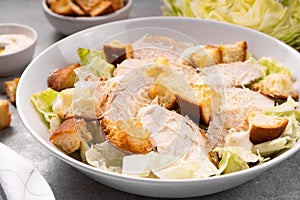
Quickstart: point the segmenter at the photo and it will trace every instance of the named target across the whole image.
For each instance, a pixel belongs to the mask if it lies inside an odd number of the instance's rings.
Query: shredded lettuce
[[[90,63],[94,57],[98,57],[102,59],[105,59],[104,54],[104,52],[103,51],[91,50],[87,48],[78,48],[77,51],[78,55],[80,59],[81,64],[84,65],[85,65]]]
[[[249,168],[248,164],[236,154],[228,151],[227,151],[222,154],[222,158],[219,164],[219,168],[222,169],[223,173],[223,174],[227,174],[243,170]]]
[[[80,58],[80,61],[82,66],[79,68],[75,69],[75,72],[79,80],[98,80],[99,77],[105,77],[109,78],[112,77],[113,72],[115,68],[112,64],[108,63],[104,58],[104,55],[102,51],[99,51],[82,48],[79,48],[77,51]]]
[[[299,107],[300,109],[299,103],[297,102],[289,96],[286,102],[282,104],[276,106],[265,110],[265,113],[271,115],[275,115],[279,117],[286,117],[289,121],[289,122],[282,136],[288,136],[294,139],[298,140],[300,137],[300,112]]]
[[[224,174],[231,173],[245,169],[248,169],[249,167],[248,163],[254,163],[259,161],[260,160],[260,156],[255,154],[250,150],[246,149],[242,147],[235,147],[229,146],[227,147],[218,147],[214,149],[221,157],[221,161],[220,161],[218,166],[220,171]]]
[[[255,153],[259,153],[261,156],[266,157],[270,156],[281,151],[285,149],[291,148],[296,142],[296,140],[287,136],[285,137],[281,137],[273,140],[258,144],[254,145],[252,151]]]
[[[300,120],[300,113],[299,109],[300,107],[299,102],[297,102],[292,98],[289,95],[286,102],[279,105],[274,106],[276,107],[266,109],[265,112],[266,114],[275,115],[281,117],[288,117],[295,116],[295,118],[298,122],[299,124]]]
[[[267,76],[276,73],[283,73],[287,74],[291,79],[292,77],[290,70],[285,66],[280,63],[276,60],[268,57],[262,57],[256,62],[259,64],[264,67],[266,77]]]
[[[56,100],[57,96],[59,93],[59,92],[52,90],[54,89],[49,88],[48,89],[38,92],[34,94],[30,97],[30,99],[32,103],[47,125],[49,128],[50,123],[53,118],[57,117],[56,113],[53,112],[52,106]]]
[[[240,25],[260,31],[270,35],[286,43],[299,51],[300,47],[300,0],[282,0],[284,1],[270,0],[259,1],[253,0],[242,0],[238,1],[232,0],[163,0],[164,5],[162,9],[164,15],[195,17],[216,20]]]

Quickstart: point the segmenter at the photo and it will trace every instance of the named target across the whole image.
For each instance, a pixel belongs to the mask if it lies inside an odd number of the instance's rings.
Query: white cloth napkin
[[[50,187],[44,178],[36,168],[28,161],[23,158],[14,151],[5,145],[0,142],[0,183],[6,196],[8,200],[55,200],[54,195]]]

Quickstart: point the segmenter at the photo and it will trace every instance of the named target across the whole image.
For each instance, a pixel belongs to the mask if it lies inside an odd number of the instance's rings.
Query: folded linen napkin
[[[55,200],[54,195],[50,187],[44,178],[36,168],[28,161],[23,158],[14,151],[5,145],[0,142],[0,183],[6,196],[8,200]]]

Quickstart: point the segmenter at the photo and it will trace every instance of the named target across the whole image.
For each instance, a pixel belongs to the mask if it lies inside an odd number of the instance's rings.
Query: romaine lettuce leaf
[[[254,145],[252,151],[259,154],[264,157],[267,157],[279,152],[280,151],[285,149],[290,148],[296,143],[296,140],[291,138],[288,136],[284,137],[281,137],[273,140],[258,144]]]
[[[274,59],[267,57],[261,57],[257,62],[264,67],[265,71],[265,75],[267,76],[271,74],[278,73],[283,73],[287,74],[291,79],[292,77],[290,70],[283,65],[279,63],[279,62]]]
[[[109,78],[112,77],[113,72],[115,68],[114,65],[113,65],[109,63],[104,59],[104,55],[102,51],[91,50],[89,49],[79,48],[78,50],[78,54],[80,58],[80,61],[82,65],[80,68],[75,69],[75,72],[79,80],[98,80],[99,77],[105,77]]]
[[[49,127],[51,120],[51,119],[56,117],[57,116],[53,111],[52,106],[54,103],[56,99],[59,92],[52,90],[54,89],[49,88],[48,89],[38,92],[34,94],[30,97],[30,99],[32,103],[35,107],[38,112],[42,117],[47,125]]]
[[[289,96],[287,99],[287,101],[279,105],[277,105],[271,108],[266,109],[265,112],[267,114],[273,114],[277,116],[282,117],[288,116],[295,115],[297,120],[300,121],[300,111],[296,109],[298,108],[299,109],[300,107],[299,102],[297,102],[292,98]]]
[[[87,48],[78,48],[77,52],[80,59],[80,61],[82,65],[85,65],[90,63],[94,57],[98,57],[104,59],[105,59],[104,54],[104,52],[103,51],[91,50]]]
[[[219,163],[219,170],[220,168],[223,174],[227,174],[243,170],[249,168],[248,164],[236,154],[228,151],[227,151],[222,154],[222,158],[220,162]]]
[[[279,117],[284,117],[288,118],[289,122],[282,136],[288,136],[294,139],[298,140],[300,137],[300,112],[299,107],[300,109],[299,103],[297,102],[289,96],[286,102],[282,104],[276,106],[265,110],[265,113],[271,115],[275,115]]]
[[[250,150],[240,147],[235,147],[229,146],[227,147],[218,147],[214,149],[221,157],[221,161],[219,163],[219,169],[223,174],[230,173],[238,171],[249,168],[248,162],[249,163],[253,163],[257,162],[262,158],[258,155],[257,155]]]

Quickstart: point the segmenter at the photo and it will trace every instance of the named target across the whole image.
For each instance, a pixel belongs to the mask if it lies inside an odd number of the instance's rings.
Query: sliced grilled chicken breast
[[[189,43],[185,43],[174,39],[162,36],[156,35],[146,35],[132,44],[132,46],[134,50],[134,58],[139,59],[151,59],[159,57],[164,56],[170,61],[173,62],[177,61],[180,57],[180,56],[184,51],[186,49],[192,46],[194,44]]]

